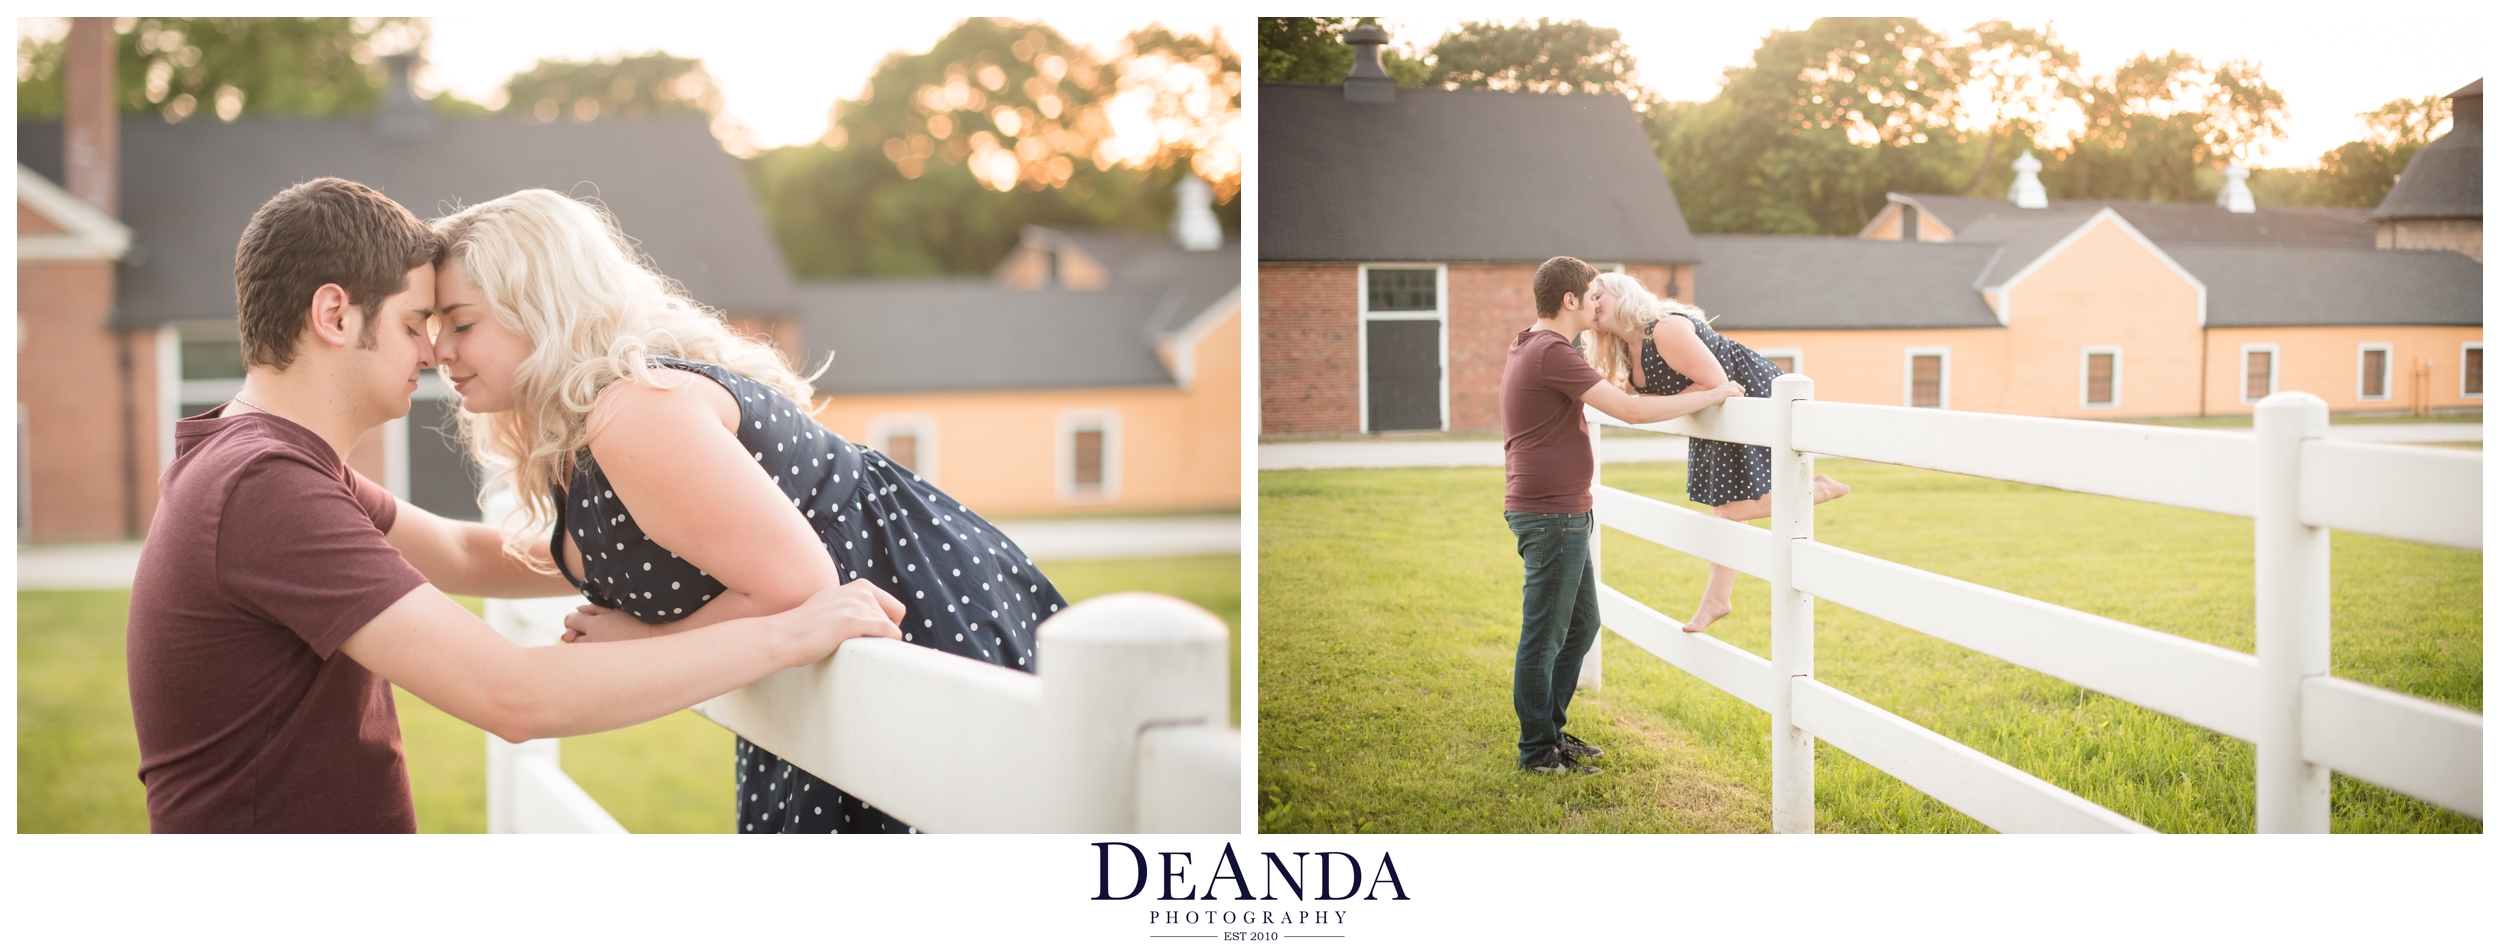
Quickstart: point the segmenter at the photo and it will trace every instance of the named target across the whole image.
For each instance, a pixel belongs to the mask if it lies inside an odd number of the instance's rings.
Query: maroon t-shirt
[[[1558,332],[1531,327],[1518,333],[1509,349],[1501,381],[1500,403],[1505,439],[1506,480],[1505,511],[1559,514],[1586,512],[1594,507],[1589,485],[1595,472],[1580,396],[1603,380],[1583,354]]]
[[[345,640],[426,579],[385,542],[397,505],[388,493],[349,469],[323,439],[295,423],[263,413],[214,418],[211,413],[177,422],[177,457],[161,479],[161,498],[135,576],[127,633],[128,675],[151,826],[154,832],[415,832],[415,820],[390,685],[339,650]]]

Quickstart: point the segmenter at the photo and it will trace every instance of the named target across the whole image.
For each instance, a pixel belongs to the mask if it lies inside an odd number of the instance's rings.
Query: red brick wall
[[[1495,432],[1500,430],[1499,386],[1509,347],[1516,335],[1536,320],[1533,284],[1536,264],[1456,264],[1448,266],[1449,318],[1450,430]]]
[[[125,511],[124,421],[119,363],[121,341],[106,326],[112,293],[112,262],[58,261],[20,264],[18,308],[21,322],[18,399],[26,408],[31,535],[36,542],[94,541],[129,537]],[[141,532],[153,514],[157,483],[156,332],[144,331],[129,335],[131,402],[136,424],[138,515]]]
[[[1264,264],[1259,265],[1259,367],[1261,387],[1261,434],[1266,435],[1359,432],[1357,309],[1356,265],[1349,264]]]

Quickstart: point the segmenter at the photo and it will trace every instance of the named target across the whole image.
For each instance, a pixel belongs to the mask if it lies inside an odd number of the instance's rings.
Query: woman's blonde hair
[[[1620,272],[1602,273],[1598,279],[1608,292],[1617,298],[1619,311],[1636,327],[1640,338],[1649,339],[1659,318],[1670,315],[1706,320],[1700,308],[1651,294],[1637,279]],[[1630,345],[1619,336],[1592,329],[1589,334],[1592,345],[1589,358],[1602,377],[1629,389],[1630,368],[1637,357]]]
[[[441,261],[458,261],[503,325],[531,342],[532,352],[517,366],[512,383],[513,409],[490,414],[458,413],[463,440],[491,478],[481,497],[499,484],[511,489],[516,504],[503,524],[505,550],[522,558],[535,538],[549,531],[557,516],[549,488],[570,485],[581,451],[590,441],[589,414],[605,389],[624,378],[663,387],[651,370],[652,360],[673,358],[722,366],[808,405],[813,387],[772,347],[732,331],[719,313],[689,299],[681,286],[645,263],[606,209],[546,189],[528,189],[457,211],[430,224],[442,244]]]

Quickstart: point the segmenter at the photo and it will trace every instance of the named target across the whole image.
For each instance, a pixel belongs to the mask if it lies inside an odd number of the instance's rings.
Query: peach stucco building
[[[985,515],[1014,517],[1237,508],[1240,504],[1241,318],[1238,245],[1202,231],[1167,241],[1136,235],[1027,227],[1022,242],[987,279],[802,281],[800,305],[811,368],[830,351],[834,362],[816,384],[824,402],[816,417],[839,434],[885,452]]]

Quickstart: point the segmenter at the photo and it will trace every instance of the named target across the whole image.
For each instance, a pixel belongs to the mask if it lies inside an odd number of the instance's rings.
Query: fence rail
[[[1785,832],[1812,832],[1812,741],[1823,739],[1998,830],[2148,832],[2141,824],[1812,679],[1812,602],[1819,598],[2258,745],[2258,831],[2327,831],[2329,769],[2481,819],[2481,715],[2328,676],[2326,529],[2481,550],[2481,456],[2327,440],[2324,402],[2306,394],[2283,393],[2259,403],[2255,436],[2159,427],[1812,401],[1812,380],[1793,374],[1781,377],[1771,398],[1746,397],[1667,423],[1631,425],[1589,408],[1591,422],[1769,447],[1773,452],[1772,528],[1767,532],[1600,485],[1592,486],[1599,524],[1766,579],[1773,586],[1772,657],[1765,659],[1697,633],[1599,582],[1603,623],[1632,643],[1773,716],[1773,828]],[[2253,518],[2257,521],[2258,653],[2252,656],[1813,542],[1810,490],[1814,455],[1856,458]],[[1584,666],[1584,685],[1601,676]]]
[[[824,663],[781,671],[695,708],[699,714],[925,832],[1238,832],[1241,814],[1239,733],[1227,726],[1228,636],[1222,621],[1194,605],[1161,595],[1131,593],[1098,597],[1063,610],[1038,629],[1037,677],[897,641],[855,638]],[[624,832],[558,765],[554,739],[513,745],[488,737],[490,832]],[[524,646],[554,643],[574,599],[489,600],[489,621]]]

